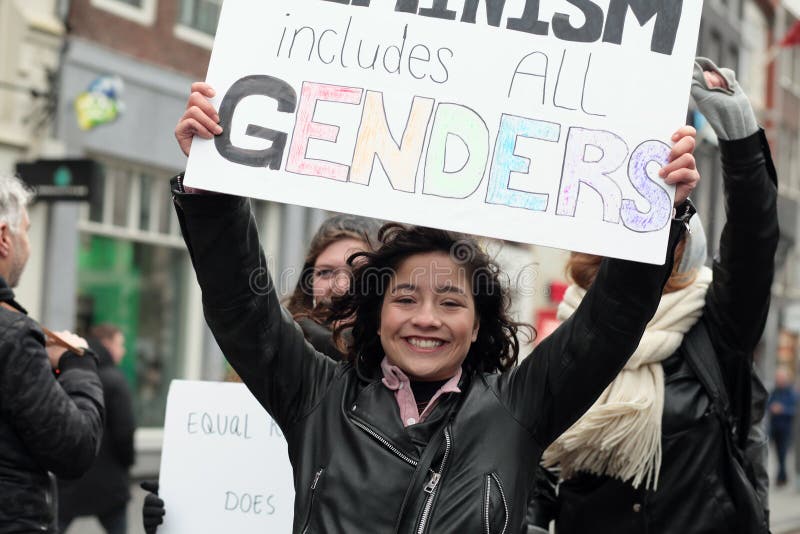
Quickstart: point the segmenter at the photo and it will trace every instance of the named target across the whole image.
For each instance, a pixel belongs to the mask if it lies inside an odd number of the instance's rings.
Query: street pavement
[[[793,467],[793,455],[790,450],[789,459],[790,483],[781,488],[771,487],[770,493],[771,525],[773,534],[800,534],[800,483],[797,479]],[[139,488],[138,483],[131,488],[132,497],[129,507],[129,523],[128,534],[140,534],[144,532],[141,517],[141,513],[145,492]],[[83,518],[76,521],[71,525],[66,534],[104,534],[102,528],[94,518]],[[771,449],[770,464],[770,475],[774,476],[776,470],[772,451]]]

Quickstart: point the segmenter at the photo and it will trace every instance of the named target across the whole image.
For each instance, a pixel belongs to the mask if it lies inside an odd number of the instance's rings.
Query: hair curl
[[[333,298],[330,319],[335,326],[334,340],[358,370],[369,376],[378,374],[381,361],[385,355],[378,333],[384,297],[401,263],[411,256],[434,252],[446,252],[457,266],[463,267],[470,283],[471,296],[474,300],[479,329],[476,341],[471,345],[463,365],[466,374],[498,372],[511,368],[516,364],[519,353],[517,334],[520,328],[529,326],[511,320],[509,315],[510,299],[507,288],[501,284],[499,267],[479,246],[473,238],[449,231],[390,223],[381,228],[378,238],[380,246],[375,250],[356,253],[347,260],[353,269],[353,280],[348,293]],[[350,336],[342,335],[352,328]]]

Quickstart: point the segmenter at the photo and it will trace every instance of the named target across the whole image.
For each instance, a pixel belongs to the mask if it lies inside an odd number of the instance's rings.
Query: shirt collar
[[[381,363],[381,367],[383,374],[382,382],[389,390],[396,391],[405,388],[410,388],[410,380],[406,374],[398,367],[389,363],[387,357],[384,357]],[[463,371],[460,366],[455,375],[448,380],[439,390],[436,395],[447,393],[461,393],[461,389],[458,387]]]

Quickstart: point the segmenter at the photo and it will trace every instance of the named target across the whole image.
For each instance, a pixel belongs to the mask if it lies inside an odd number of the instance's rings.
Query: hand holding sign
[[[194,82],[191,87],[191,92],[185,112],[175,129],[175,136],[181,149],[185,155],[189,156],[192,140],[196,135],[204,139],[210,139],[222,132],[222,128],[218,124],[220,119],[215,109],[208,99],[214,97],[216,93],[210,85],[202,82]]]
[[[361,4],[315,0],[275,0],[268,2],[229,0],[223,6],[207,79],[217,95],[199,90],[189,104],[178,139],[187,151],[189,135],[200,135],[189,160],[184,184],[202,189],[530,243],[654,263],[663,263],[674,194],[668,184],[681,183],[680,201],[697,176],[683,155],[690,152],[684,141],[670,154],[669,135],[686,114],[689,81],[703,3],[622,3],[595,0],[578,32],[578,13],[564,13],[565,1],[531,2],[522,15],[517,4],[494,5],[486,22],[475,17],[477,2],[451,2],[448,7],[406,9],[392,2]],[[686,172],[658,177],[658,168],[672,163]],[[208,96],[217,110],[206,109]]]
[[[674,206],[679,206],[685,201],[696,186],[700,178],[693,152],[696,145],[696,129],[690,126],[683,126],[672,137],[672,141],[676,143],[672,148],[669,157],[669,163],[660,169],[659,174],[667,184],[676,186]]]

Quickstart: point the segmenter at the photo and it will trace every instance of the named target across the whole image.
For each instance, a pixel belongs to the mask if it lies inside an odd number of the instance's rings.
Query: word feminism
[[[294,88],[283,80],[267,75],[250,75],[235,82],[222,99],[219,112],[223,133],[213,140],[218,153],[228,161],[246,166],[281,170],[289,137],[287,133],[249,123],[244,134],[272,142],[266,149],[249,149],[234,145],[232,126],[236,108],[242,100],[254,96],[265,96],[277,101],[278,113],[296,113],[294,130],[284,170],[289,173],[369,186],[376,157],[380,162],[394,191],[412,194],[418,192],[417,173],[424,152],[422,194],[452,199],[471,198],[483,183],[488,165],[489,173],[485,203],[544,212],[548,210],[550,193],[516,190],[510,185],[512,173],[529,174],[531,159],[514,154],[518,138],[529,138],[545,144],[545,154],[550,154],[562,137],[562,126],[556,123],[508,114],[502,115],[494,145],[494,155],[490,158],[490,131],[484,119],[468,106],[452,103],[435,103],[435,99],[418,96],[413,97],[401,142],[396,142],[388,125],[383,93],[359,88],[308,82],[302,84],[299,102]],[[603,205],[603,220],[641,233],[658,231],[669,223],[672,205],[670,197],[652,170],[651,163],[661,166],[667,164],[670,147],[663,142],[651,140],[643,142],[631,151],[624,140],[613,132],[570,127],[567,134],[556,212],[558,216],[575,217],[580,191],[589,190],[599,194]],[[309,158],[307,154],[311,139],[337,144],[340,127],[313,120],[319,102],[363,107],[351,165]],[[648,210],[639,210],[635,200],[624,198],[620,187],[610,176],[627,162],[628,179],[633,187],[649,204]],[[458,170],[448,169],[447,146],[452,139],[458,139],[467,149],[467,159]]]
[[[551,29],[554,36],[561,40],[587,43],[599,41],[620,45],[628,12],[632,12],[641,26],[656,18],[650,51],[668,55],[672,54],[678,31],[683,4],[683,0],[610,0],[607,16],[601,7],[591,0],[557,0],[562,4],[569,4],[580,10],[583,20],[581,26],[574,26],[570,14],[556,12],[550,22],[540,20],[540,0],[526,0],[523,12],[519,18],[508,18],[506,28],[543,36],[548,35]],[[434,0],[430,8],[419,8],[419,0],[396,0],[395,11],[416,14],[422,16],[455,21],[458,12],[449,8],[448,4],[457,4],[448,0]],[[506,0],[484,0],[488,24],[500,27],[506,5]],[[480,0],[464,0],[460,21],[475,24]],[[366,7],[370,6],[370,0],[322,0],[329,2]]]

